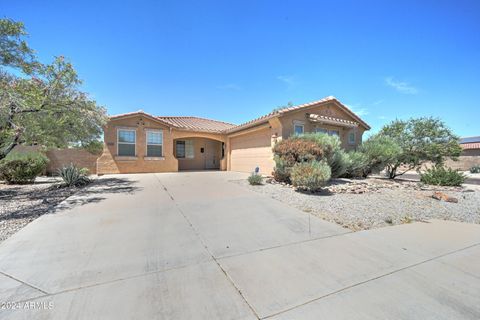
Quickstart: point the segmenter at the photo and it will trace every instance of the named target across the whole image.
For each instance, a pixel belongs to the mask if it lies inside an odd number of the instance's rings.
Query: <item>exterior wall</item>
[[[203,138],[185,138],[181,139],[177,139],[174,141],[181,140],[192,140],[194,147],[194,158],[177,158],[178,162],[178,170],[202,170],[206,169],[206,157],[208,152],[207,148],[213,148],[213,150],[215,161],[215,168],[209,168],[212,169],[220,169],[221,149],[221,142],[219,141]],[[205,152],[201,153],[201,148],[203,148]]]
[[[461,156],[459,157],[458,161],[448,160],[445,163],[446,166],[451,168],[454,169],[458,169],[463,171],[467,171],[472,167],[476,165],[480,165],[480,149],[469,149],[463,151]]]
[[[304,132],[314,132],[316,127],[316,126],[330,130],[338,130],[340,134],[340,139],[342,143],[342,147],[347,150],[354,150],[361,143],[363,134],[365,130],[363,127],[351,128],[340,126],[312,123],[307,117],[308,113],[318,114],[352,121],[356,121],[352,117],[342,110],[333,102],[331,103],[322,105],[289,113],[279,118],[282,124],[282,137],[287,138],[294,134],[294,122],[303,122],[304,126]],[[348,135],[351,131],[355,132],[355,144],[348,144]]]
[[[97,161],[97,174],[128,173],[163,172],[170,172],[178,170],[178,164],[177,160],[173,155],[173,142],[172,133],[169,127],[151,119],[140,115],[118,119],[109,121],[104,130],[104,151]],[[136,157],[119,157],[117,151],[117,130],[121,128],[134,129],[136,132]],[[150,160],[146,156],[146,133],[147,129],[163,130],[163,157]]]
[[[174,172],[179,170],[179,162],[174,155],[174,140],[184,138],[194,138],[198,137],[216,140],[222,142],[226,142],[226,136],[217,134],[176,130],[170,128],[162,123],[141,115],[134,116],[110,120],[104,130],[104,151],[97,161],[97,174],[129,173],[164,172]],[[121,128],[132,129],[136,130],[136,157],[119,157],[117,151],[117,130]],[[163,157],[159,158],[150,158],[146,157],[146,133],[147,129],[162,130],[163,134]],[[226,159],[220,160],[220,170],[226,170]]]
[[[50,160],[47,166],[47,174],[56,174],[58,169],[63,167],[72,163],[81,168],[87,168],[90,174],[96,174],[97,169],[96,162],[100,155],[95,155],[83,149],[73,148],[68,149],[52,149],[47,151],[46,155]]]

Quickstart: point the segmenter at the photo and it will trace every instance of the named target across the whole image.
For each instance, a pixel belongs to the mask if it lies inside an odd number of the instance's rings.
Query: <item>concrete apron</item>
[[[22,302],[53,303],[53,309],[0,310],[0,319],[152,319],[250,319],[270,317],[281,319],[313,319],[324,318],[367,319],[380,318],[403,319],[425,319],[480,318],[478,299],[480,295],[480,226],[440,221],[412,224],[354,233],[299,211],[228,181],[246,177],[242,174],[219,172],[191,172],[174,174],[122,175],[115,178],[128,180],[132,188],[125,192],[92,192],[77,199],[59,213],[41,217],[0,245],[0,302]]]

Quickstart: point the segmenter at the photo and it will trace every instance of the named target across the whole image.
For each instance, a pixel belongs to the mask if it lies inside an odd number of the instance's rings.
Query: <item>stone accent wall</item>
[[[72,163],[79,167],[88,169],[90,174],[97,174],[97,167],[96,163],[99,155],[95,155],[83,149],[73,148],[67,149],[52,149],[47,151],[46,154],[50,161],[49,162],[47,168],[47,174],[56,174],[57,170],[62,167],[71,163]]]

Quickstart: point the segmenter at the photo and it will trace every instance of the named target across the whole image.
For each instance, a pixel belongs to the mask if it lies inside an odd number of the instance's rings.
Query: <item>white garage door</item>
[[[258,165],[262,174],[270,175],[274,166],[271,144],[271,132],[269,128],[266,128],[236,137],[230,139],[231,147],[231,171],[248,172],[253,172]]]

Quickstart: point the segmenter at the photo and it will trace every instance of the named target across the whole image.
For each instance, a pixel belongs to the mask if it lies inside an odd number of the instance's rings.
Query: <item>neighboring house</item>
[[[480,136],[473,137],[468,137],[460,138],[460,145],[463,149],[462,153],[459,158],[458,161],[454,161],[450,160],[446,161],[446,166],[450,167],[454,169],[467,170],[476,165],[480,165]]]
[[[334,97],[327,97],[322,100],[278,110],[240,125],[231,124],[224,122],[195,117],[176,117],[154,116],[141,111],[111,116],[104,130],[104,151],[97,161],[97,174],[156,172],[168,172],[184,170],[204,170],[212,169],[251,172],[258,166],[261,173],[270,175],[274,167],[272,148],[277,141],[295,134],[310,132],[322,132],[340,137],[343,149],[353,150],[360,144],[365,130],[371,127]]]

